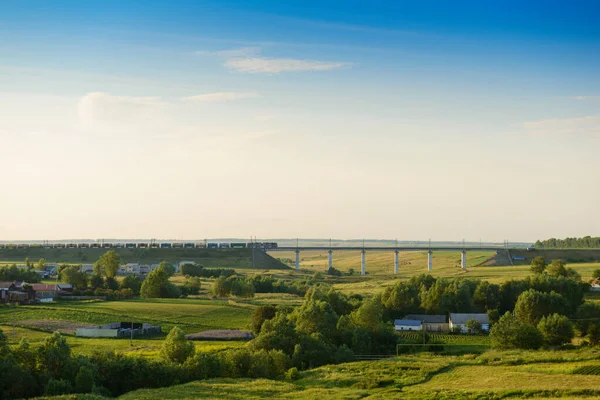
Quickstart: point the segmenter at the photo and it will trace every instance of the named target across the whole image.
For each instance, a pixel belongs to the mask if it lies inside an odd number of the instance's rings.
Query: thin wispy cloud
[[[593,136],[600,135],[600,116],[585,116],[585,117],[561,119],[552,119],[527,122],[523,123],[525,130],[533,134],[540,135],[588,135]]]
[[[600,100],[600,96],[574,96],[569,98],[572,100],[584,101],[595,100]]]
[[[316,71],[327,71],[350,66],[350,63],[338,62],[328,62],[309,60],[305,60],[285,58],[269,58],[256,57],[252,58],[247,58],[233,59],[226,61],[225,66],[236,71],[248,73],[264,73],[277,74],[283,72]]]
[[[232,70],[245,73],[255,73],[278,74],[283,72],[322,71],[333,70],[351,66],[353,64],[346,62],[334,62],[314,60],[287,58],[264,57],[260,56],[261,52],[261,47],[245,47],[241,48],[208,52],[200,51],[195,53],[199,55],[207,55],[225,58],[224,66]]]
[[[256,98],[263,97],[259,94],[254,92],[215,92],[213,93],[209,93],[192,96],[184,97],[181,100],[188,102],[225,102],[244,99]]]
[[[261,47],[249,47],[245,47],[234,49],[215,51],[197,51],[196,55],[214,56],[225,57],[229,58],[234,57],[250,57],[258,55],[261,51]]]

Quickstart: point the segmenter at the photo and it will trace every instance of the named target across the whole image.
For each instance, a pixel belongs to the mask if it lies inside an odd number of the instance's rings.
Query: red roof
[[[35,283],[31,285],[34,290],[37,291],[45,291],[56,290],[56,284],[45,284]]]

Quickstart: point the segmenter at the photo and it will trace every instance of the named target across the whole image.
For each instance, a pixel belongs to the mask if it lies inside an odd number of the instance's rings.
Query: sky
[[[139,1],[3,0],[0,9],[0,240],[127,238],[197,239],[221,237],[383,239],[416,240],[531,241],[552,237],[600,235],[600,4],[596,1],[292,1]]]

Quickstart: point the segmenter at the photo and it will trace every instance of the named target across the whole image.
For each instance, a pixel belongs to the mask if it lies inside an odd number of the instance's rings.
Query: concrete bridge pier
[[[461,254],[461,267],[462,269],[466,269],[467,265],[466,261],[466,257],[467,253],[466,250],[463,250]]]
[[[296,255],[295,264],[296,270],[299,270],[300,268],[300,251],[298,250],[295,251]]]
[[[394,261],[394,273],[397,274],[398,274],[399,264],[399,251],[397,250],[395,250]]]
[[[328,268],[330,271],[333,267],[333,260],[332,256],[332,252],[331,248],[328,252]]]
[[[432,258],[433,252],[430,250],[429,249],[428,256],[428,271],[431,271],[432,269]]]
[[[365,275],[366,273],[366,252],[363,248],[361,255],[361,275]]]

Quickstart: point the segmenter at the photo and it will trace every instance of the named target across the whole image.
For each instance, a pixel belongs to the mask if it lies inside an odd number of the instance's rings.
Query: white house
[[[409,320],[405,319],[403,320],[395,320],[394,322],[395,330],[398,331],[421,331],[422,329],[422,325],[421,321],[417,320]]]
[[[449,326],[452,331],[455,327],[459,327],[461,330],[461,332],[468,332],[466,322],[472,319],[478,321],[481,325],[481,329],[484,331],[489,331],[490,326],[488,314],[484,313],[450,313]]]

